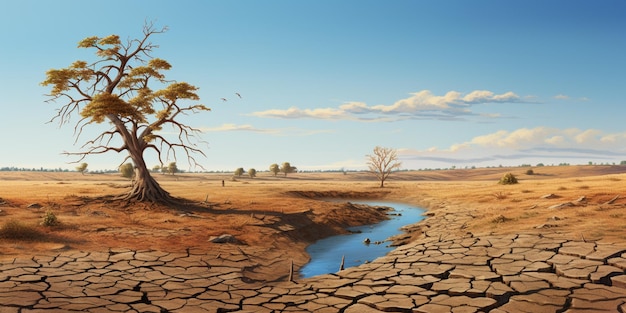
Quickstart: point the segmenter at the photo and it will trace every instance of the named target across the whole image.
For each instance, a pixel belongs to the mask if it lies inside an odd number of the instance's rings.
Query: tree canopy
[[[288,173],[295,173],[297,170],[297,168],[292,166],[291,165],[289,162],[284,162],[280,168],[280,172],[284,173],[284,174],[286,177]]]

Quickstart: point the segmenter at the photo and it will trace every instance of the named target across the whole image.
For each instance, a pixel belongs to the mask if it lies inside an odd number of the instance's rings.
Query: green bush
[[[526,172],[526,175],[534,175],[534,171],[532,169],[528,169]]]
[[[518,182],[517,178],[511,173],[507,173],[500,179],[499,184],[506,185],[513,184],[517,184]]]
[[[58,225],[59,223],[59,221],[55,214],[50,210],[48,210],[43,216],[43,221],[42,219],[41,225],[49,227]]]

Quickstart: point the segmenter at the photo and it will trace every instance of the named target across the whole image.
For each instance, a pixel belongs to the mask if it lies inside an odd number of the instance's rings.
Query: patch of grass
[[[491,220],[491,223],[498,224],[507,222],[513,220],[510,218],[508,218],[503,215],[499,215],[497,216]]]
[[[562,191],[563,190],[567,190],[567,188],[563,186],[561,186],[556,189]]]
[[[45,239],[45,234],[35,227],[25,224],[24,223],[14,219],[12,219],[5,222],[0,229],[0,238],[5,239],[11,240],[26,241],[39,241]]]
[[[133,225],[143,225],[144,220],[148,219],[146,218],[142,218],[130,210],[125,210],[124,213],[126,217],[128,224]]]
[[[616,177],[612,177],[608,179],[611,181],[621,181],[621,179]]]
[[[523,190],[519,191],[522,193],[532,193],[533,191],[525,189]]]
[[[498,193],[494,193],[493,196],[498,200],[502,200],[507,198],[507,194],[506,194],[502,192],[496,192]]]
[[[591,188],[589,186],[585,185],[581,186],[580,185],[579,189],[584,189],[585,190]]]
[[[621,213],[618,213],[614,214],[610,214],[609,216],[612,218],[619,218],[623,217],[623,214]]]

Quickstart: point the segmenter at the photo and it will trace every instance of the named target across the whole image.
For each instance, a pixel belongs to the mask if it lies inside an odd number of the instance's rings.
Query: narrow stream
[[[345,256],[344,268],[360,265],[385,255],[395,248],[389,246],[390,242],[384,241],[391,237],[400,234],[402,226],[409,225],[420,221],[424,218],[423,214],[424,210],[416,207],[401,203],[369,201],[352,201],[350,202],[378,206],[392,207],[396,210],[389,212],[390,218],[377,224],[348,228],[355,233],[334,236],[319,240],[305,249],[312,260],[300,269],[300,277],[309,277],[338,272],[341,262],[342,256]],[[366,238],[370,238],[370,244],[363,243]]]

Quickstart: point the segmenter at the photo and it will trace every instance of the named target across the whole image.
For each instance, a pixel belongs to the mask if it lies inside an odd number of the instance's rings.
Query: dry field
[[[190,200],[188,206],[169,208],[139,204],[132,205],[102,200],[103,196],[123,193],[129,185],[129,181],[116,175],[67,173],[15,172],[0,172],[0,259],[18,256],[52,253],[64,250],[105,251],[110,248],[152,249],[168,251],[180,251],[188,248],[212,250],[244,247],[268,266],[267,273],[259,273],[260,277],[273,271],[272,266],[286,267],[283,263],[290,259],[300,266],[309,260],[303,249],[315,239],[342,232],[345,226],[376,222],[385,216],[379,212],[350,206],[345,203],[324,202],[322,198],[379,199],[405,202],[433,210],[443,207],[469,211],[474,218],[463,230],[475,233],[558,232],[585,239],[626,244],[626,199],[622,198],[626,184],[626,166],[562,166],[558,167],[534,167],[534,175],[526,175],[527,168],[493,168],[462,170],[396,172],[387,182],[385,188],[379,188],[376,180],[366,173],[298,173],[276,178],[265,172],[253,179],[243,177],[232,180],[229,174],[201,174],[155,175],[162,186],[174,196]],[[237,245],[209,243],[209,237],[230,234],[240,241]],[[520,180],[516,185],[498,185],[498,180],[509,171]],[[59,225],[48,227],[40,225],[46,212],[52,212],[59,220]],[[18,231],[8,229],[16,225],[23,227]]]

